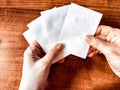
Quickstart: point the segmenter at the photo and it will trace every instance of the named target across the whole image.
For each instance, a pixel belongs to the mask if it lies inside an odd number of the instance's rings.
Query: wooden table
[[[49,9],[55,7],[70,4],[70,2],[73,2],[89,8],[100,12],[104,14],[103,18],[102,19],[101,24],[109,25],[111,26],[120,28],[120,4],[119,0],[0,0],[0,90],[16,90],[18,89],[21,77],[22,66],[23,58],[23,53],[26,48],[27,48],[28,44],[24,38],[22,34],[23,32],[27,30],[27,23],[31,22],[31,21],[39,16],[40,11]],[[120,78],[117,77],[111,70],[104,56],[102,55],[97,55],[91,58],[86,59],[88,60],[83,60],[77,57],[71,55],[66,58],[66,60],[63,64],[59,64],[57,63],[53,65],[52,66],[48,80],[48,83],[45,90],[97,90],[120,90]]]

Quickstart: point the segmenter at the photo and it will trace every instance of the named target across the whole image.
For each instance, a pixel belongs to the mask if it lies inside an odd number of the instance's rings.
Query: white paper
[[[51,49],[50,46],[46,33],[47,32],[43,32],[45,31],[42,27],[42,30],[40,30],[36,27],[37,28],[33,28],[29,29],[23,33],[24,36],[27,41],[30,45],[36,40],[37,40],[37,41],[45,52],[45,53],[49,53],[47,52]],[[56,57],[54,61],[53,59],[53,63],[57,62],[59,60],[64,58],[64,56],[61,50],[61,54],[60,52],[59,56]]]
[[[46,53],[57,43],[63,43],[65,46],[63,50],[60,54],[54,61],[53,63],[54,63],[63,58],[71,54],[72,54],[85,59],[89,48],[89,46],[84,40],[84,36],[90,34],[90,35],[94,35],[102,16],[102,14],[89,9],[83,7],[72,3],[71,5],[67,5],[62,7],[56,8],[55,8],[41,12],[41,16],[36,19],[30,23],[28,24],[29,30],[23,33],[24,36],[29,43],[30,44],[35,40],[39,41],[38,42]]]
[[[32,28],[38,26],[41,21],[41,16],[37,18],[28,24],[27,23],[28,28]]]
[[[34,24],[34,26],[30,28],[30,29],[23,33],[24,37],[25,37],[29,44],[32,44],[33,41],[37,40],[38,42],[46,53],[48,52],[50,48],[48,47],[50,47],[49,44],[50,46],[49,42],[46,31],[45,32],[45,28],[44,24],[40,18],[38,19],[40,20],[39,23]],[[39,25],[38,26],[38,24],[39,24]]]
[[[51,12],[51,11],[55,11],[53,10],[57,8],[55,6],[54,8],[47,10],[40,12],[41,16],[43,16]]]
[[[68,6],[63,6],[65,7],[60,7],[56,9],[56,8],[51,9],[46,11],[41,12],[41,15],[43,16],[36,18],[38,19],[33,20],[32,22],[28,24],[28,27],[31,29],[27,31],[23,34],[26,39],[29,43],[30,44],[35,40],[37,40],[39,42],[43,49],[46,53],[57,43],[59,36],[60,35],[62,26],[64,22],[65,17],[67,12]],[[63,58],[62,52],[54,61],[55,62],[56,62],[61,59]],[[55,24],[53,26],[48,24],[50,24],[50,22]],[[52,37],[51,37],[50,33],[51,34],[54,33]],[[48,45],[48,42],[50,42],[52,43]],[[42,30],[42,32],[40,32],[38,31]],[[44,29],[43,27],[44,24]],[[43,35],[45,36],[42,36]]]
[[[32,27],[23,33],[24,36],[27,41],[30,45],[36,40],[37,40],[40,45],[45,52],[45,53],[49,53],[48,52],[51,48],[51,46],[50,46],[48,38],[46,34],[47,34],[44,28],[44,26],[41,22],[41,25],[39,22],[39,26],[37,25],[36,27]],[[62,52],[58,55],[60,56],[56,56],[58,57],[54,60],[53,59],[53,63],[57,62],[58,60],[63,59],[65,55],[64,56]]]
[[[41,16],[40,16],[31,22],[27,24],[28,28],[33,28],[40,25],[38,24],[41,23]],[[41,12],[41,15],[45,15],[52,11],[53,10],[57,8],[55,7],[52,9],[51,9],[44,11]]]
[[[65,18],[69,7],[69,5],[61,7],[57,8],[53,8],[55,9],[49,10],[48,12],[44,12],[40,13],[42,14],[42,19],[46,27],[46,29],[45,29],[49,38],[50,43],[51,45],[49,46],[53,47],[57,42],[59,38],[61,31],[62,27],[64,23]]]
[[[59,42],[63,43],[64,44],[65,44],[64,55],[72,54],[85,59],[86,58],[89,47],[89,46],[84,40],[84,36],[90,34],[90,35],[94,35],[95,32],[101,19],[102,15],[102,14],[89,9],[83,7],[72,3],[68,11],[68,13],[65,20],[62,30],[61,35],[59,39]]]

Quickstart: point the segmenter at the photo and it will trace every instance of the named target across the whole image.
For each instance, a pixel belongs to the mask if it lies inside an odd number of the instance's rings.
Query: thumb
[[[59,44],[61,43],[57,44],[45,55],[42,59],[45,64],[51,64],[53,61],[59,54],[62,50],[63,48],[63,44]]]
[[[85,40],[88,44],[102,52],[104,55],[105,53],[105,52],[109,50],[109,43],[102,40],[96,37],[89,35],[88,34],[85,38]]]

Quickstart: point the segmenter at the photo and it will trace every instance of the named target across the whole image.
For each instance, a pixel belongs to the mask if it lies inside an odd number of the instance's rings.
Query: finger
[[[32,47],[41,48],[38,42],[35,40],[30,46]]]
[[[98,36],[94,36],[102,40],[106,41],[106,37],[103,35],[96,35]]]
[[[88,54],[97,49],[90,46],[88,53]]]
[[[62,50],[63,48],[63,44],[58,44],[54,46],[42,59],[45,64],[51,64],[53,61],[59,54]]]
[[[45,54],[45,53],[38,42],[35,40],[30,46],[29,48],[31,49],[32,53],[40,57],[41,59]]]
[[[101,52],[96,49],[97,48],[90,47],[90,49],[88,53],[88,55],[91,54],[91,53],[96,51],[100,53]],[[102,40],[106,41],[106,37],[102,35],[96,35],[98,36],[94,36]]]
[[[102,35],[96,35],[98,36],[94,36],[102,40],[106,41],[106,37]],[[88,54],[89,54],[94,51],[96,50],[96,48],[90,47],[89,52],[88,50]]]
[[[92,35],[87,35],[85,38],[85,40],[88,44],[97,49],[103,53],[106,53],[104,52],[109,51],[110,47],[109,49],[109,45],[110,43],[104,41],[96,37],[90,36]]]
[[[99,52],[96,48],[90,47],[90,52],[89,50],[88,55],[95,51],[98,51],[100,54],[100,50]],[[94,36],[102,40],[106,41],[106,37],[102,35],[96,35],[98,36]]]
[[[113,28],[109,26],[101,25],[97,28],[97,30],[95,34],[96,35],[102,35],[107,36]]]
[[[90,47],[88,53],[89,54],[93,49],[90,45]]]
[[[61,60],[60,60],[56,63],[62,63],[66,60],[63,59]]]
[[[89,56],[87,57],[92,57],[100,52],[97,50],[93,51],[87,55]]]

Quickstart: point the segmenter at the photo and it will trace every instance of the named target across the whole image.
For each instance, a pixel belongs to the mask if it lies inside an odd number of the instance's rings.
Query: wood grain
[[[18,90],[19,85],[21,77],[22,66],[23,58],[23,53],[25,49],[26,49],[28,45],[22,34],[23,32],[27,30],[27,23],[28,23],[39,16],[39,12],[45,10],[55,7],[56,7],[68,4],[72,2],[76,3],[89,8],[100,12],[104,14],[101,24],[109,25],[111,26],[120,28],[120,4],[119,0],[89,0],[0,0],[0,90]],[[87,60],[83,60],[77,57],[71,55],[69,56],[68,56],[63,64],[59,64],[57,63],[53,65],[52,65],[49,77],[47,82],[46,89],[47,90],[120,90],[120,78],[117,77],[111,70],[104,56],[102,55],[97,55],[92,58],[88,58]]]

